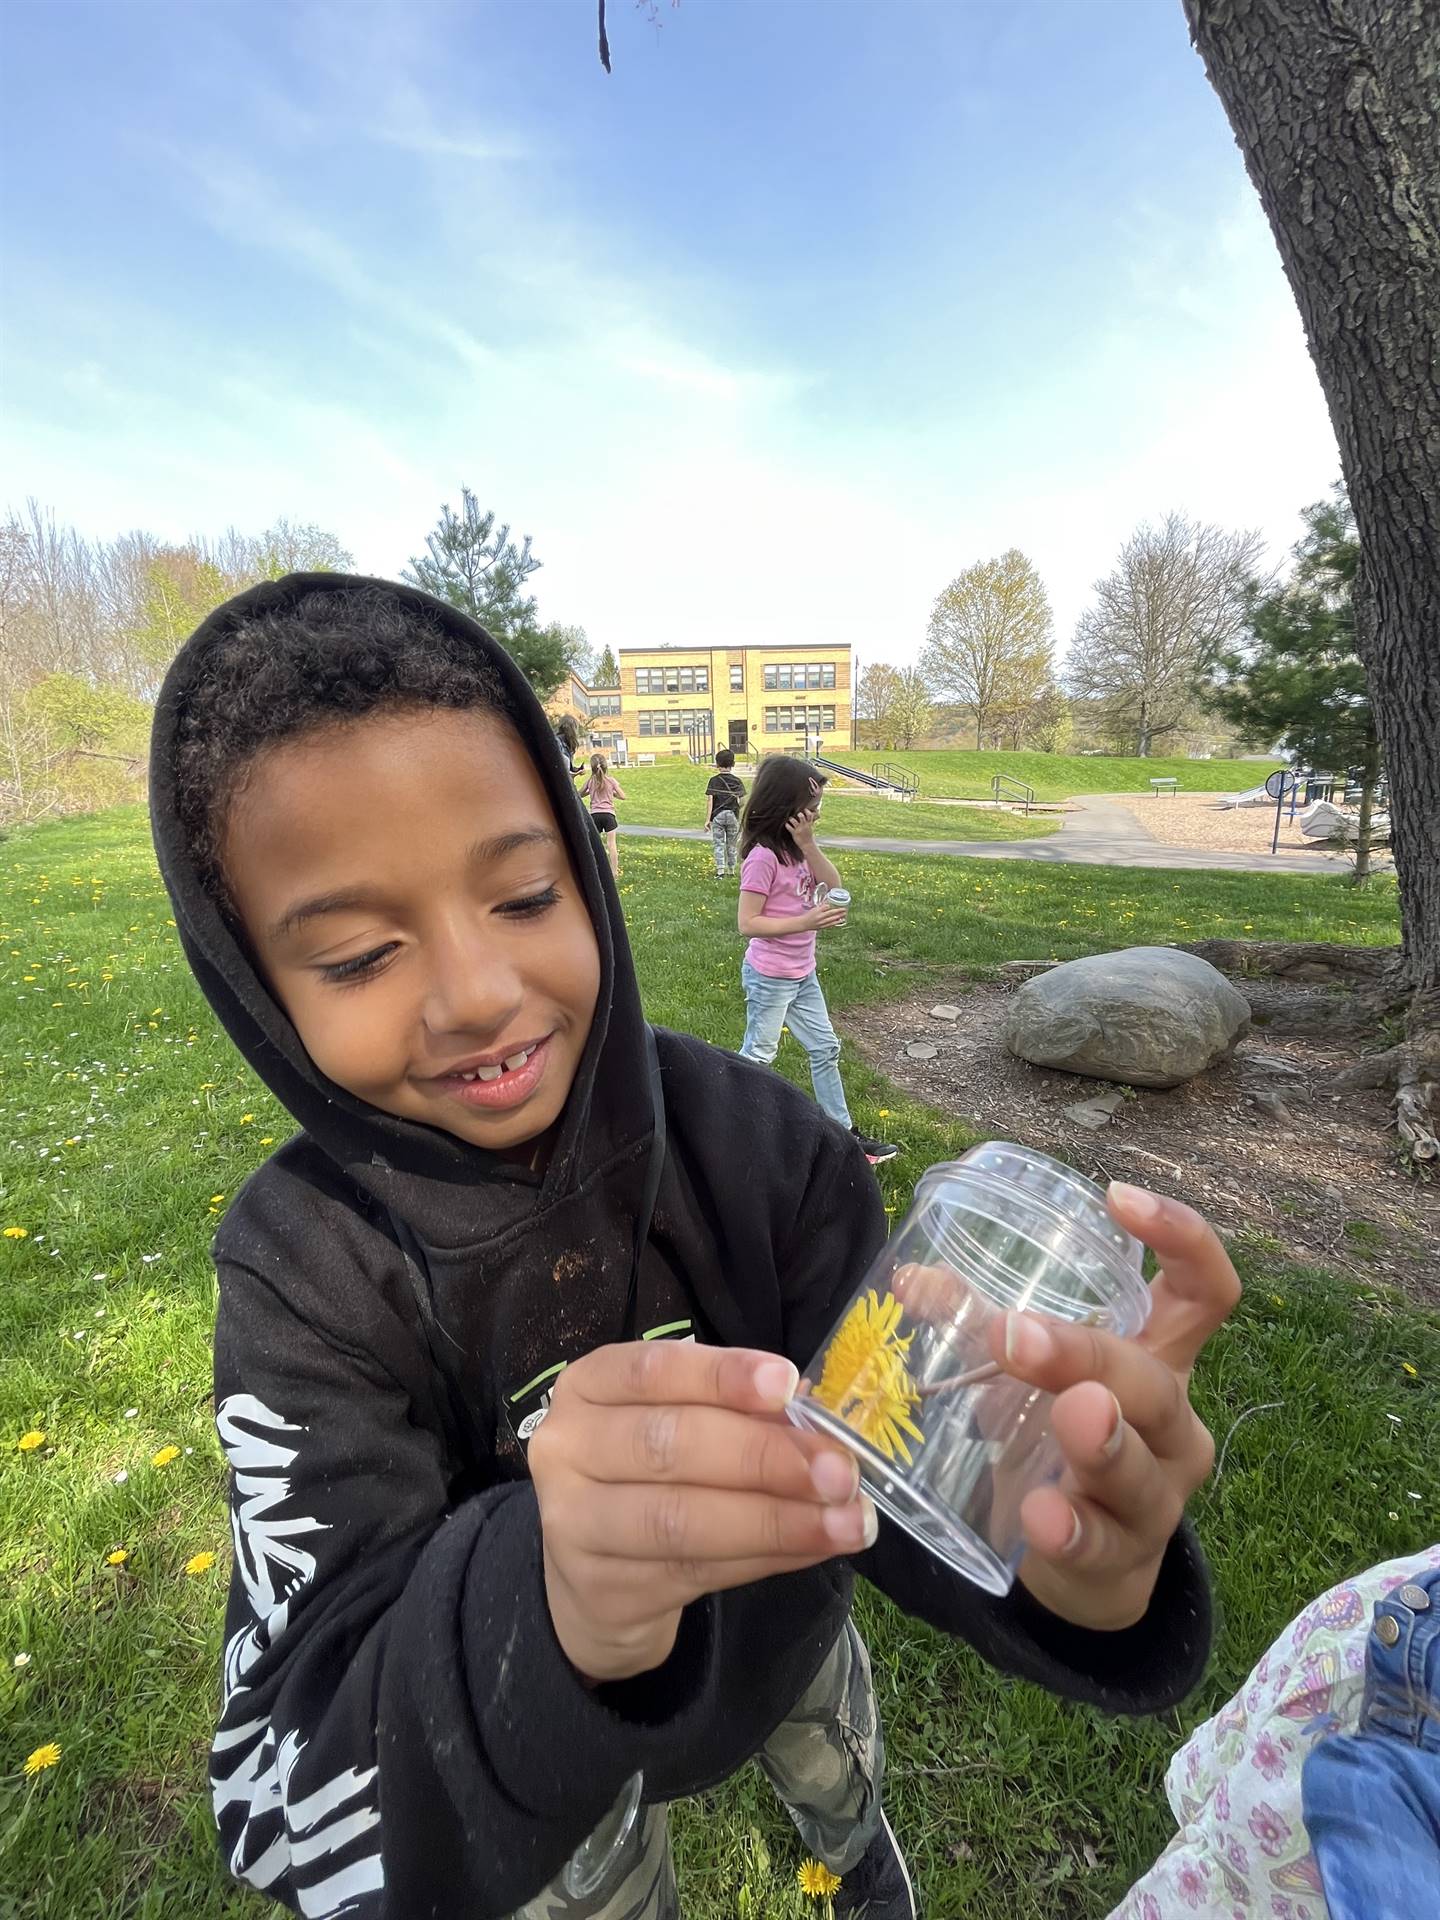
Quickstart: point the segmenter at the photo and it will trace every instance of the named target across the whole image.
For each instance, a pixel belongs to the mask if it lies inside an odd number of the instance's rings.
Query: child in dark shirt
[[[537,700],[502,648],[456,610],[392,584],[318,573],[261,585],[216,611],[172,664],[157,708],[150,775],[155,842],[186,955],[222,1024],[302,1127],[236,1196],[217,1237],[216,1423],[231,1466],[235,1549],[211,1781],[225,1857],[238,1878],[313,1920],[676,1915],[663,1808],[759,1758],[813,1850],[844,1877],[835,1912],[913,1920],[914,1896],[881,1805],[883,1750],[863,1648],[848,1621],[852,1569],[1012,1672],[1115,1712],[1145,1712],[1181,1697],[1200,1674],[1210,1635],[1206,1576],[1181,1512],[1213,1453],[1184,1389],[1192,1359],[1235,1301],[1235,1275],[1209,1228],[1180,1204],[1116,1188],[1111,1207],[1163,1260],[1148,1330],[1134,1343],[1012,1314],[994,1358],[1051,1392],[1068,1476],[1026,1502],[1027,1554],[1009,1597],[980,1594],[874,1515],[848,1454],[777,1417],[807,1360],[885,1235],[884,1210],[860,1149],[780,1077],[643,1019],[616,889]],[[647,1801],[618,1890],[587,1906],[554,1885],[567,1860],[639,1772]]]
[[[745,791],[742,781],[734,772],[735,754],[730,748],[720,748],[715,755],[716,773],[711,776],[706,787],[706,826],[711,831],[716,877],[734,875],[738,869],[739,816]]]

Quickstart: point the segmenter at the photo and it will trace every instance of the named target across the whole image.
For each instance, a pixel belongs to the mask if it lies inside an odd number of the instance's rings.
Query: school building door
[[[738,720],[732,719],[729,723],[729,746],[731,750],[740,753],[748,750],[748,721],[742,718]]]

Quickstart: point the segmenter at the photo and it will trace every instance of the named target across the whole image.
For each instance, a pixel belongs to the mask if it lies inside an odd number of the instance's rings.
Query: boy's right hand
[[[798,1383],[790,1362],[756,1351],[657,1341],[602,1347],[565,1369],[556,1384],[547,1416],[530,1441],[529,1464],[540,1508],[547,1601],[558,1641],[574,1668],[590,1682],[618,1681],[661,1666],[673,1649],[684,1607],[701,1596],[805,1568],[874,1543],[875,1509],[859,1495],[855,1458],[835,1443],[791,1427],[779,1414]]]

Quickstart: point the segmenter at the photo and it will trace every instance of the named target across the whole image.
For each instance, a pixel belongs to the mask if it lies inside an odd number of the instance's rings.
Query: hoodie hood
[[[505,649],[470,617],[415,589],[387,581],[334,573],[306,573],[261,584],[221,605],[176,655],[159,694],[152,737],[149,789],[154,844],[185,955],[205,997],[244,1058],[318,1146],[357,1185],[406,1218],[432,1245],[463,1247],[521,1223],[529,1212],[569,1193],[592,1170],[653,1131],[641,1004],[618,894],[542,703]],[[256,616],[282,613],[306,594],[374,588],[409,602],[430,621],[439,621],[482,655],[503,689],[509,716],[541,776],[590,914],[600,953],[601,979],[593,1023],[545,1170],[536,1174],[444,1131],[380,1111],[334,1083],[316,1068],[294,1027],[202,882],[175,805],[176,742],[186,703],[207,661],[237,627]],[[356,795],[356,830],[364,832],[366,798]]]

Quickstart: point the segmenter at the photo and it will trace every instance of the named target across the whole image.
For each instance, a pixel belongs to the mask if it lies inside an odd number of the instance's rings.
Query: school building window
[[[832,730],[836,727],[836,710],[834,706],[802,706],[766,707],[764,729],[766,733],[799,733],[807,729]]]
[[[787,690],[832,689],[836,686],[836,663],[807,662],[792,664],[771,664],[764,667],[764,690]]]
[[[619,694],[598,694],[592,696],[587,710],[594,716],[608,717],[619,716],[621,712],[621,698]]]
[[[638,734],[643,737],[657,737],[676,736],[696,731],[713,732],[713,716],[710,710],[674,710],[640,710],[636,716]]]
[[[636,695],[678,694],[709,691],[709,670],[707,666],[695,667],[667,667],[636,670]]]
[[[744,692],[744,669],[743,664],[730,665],[729,672],[730,691],[735,692]]]

